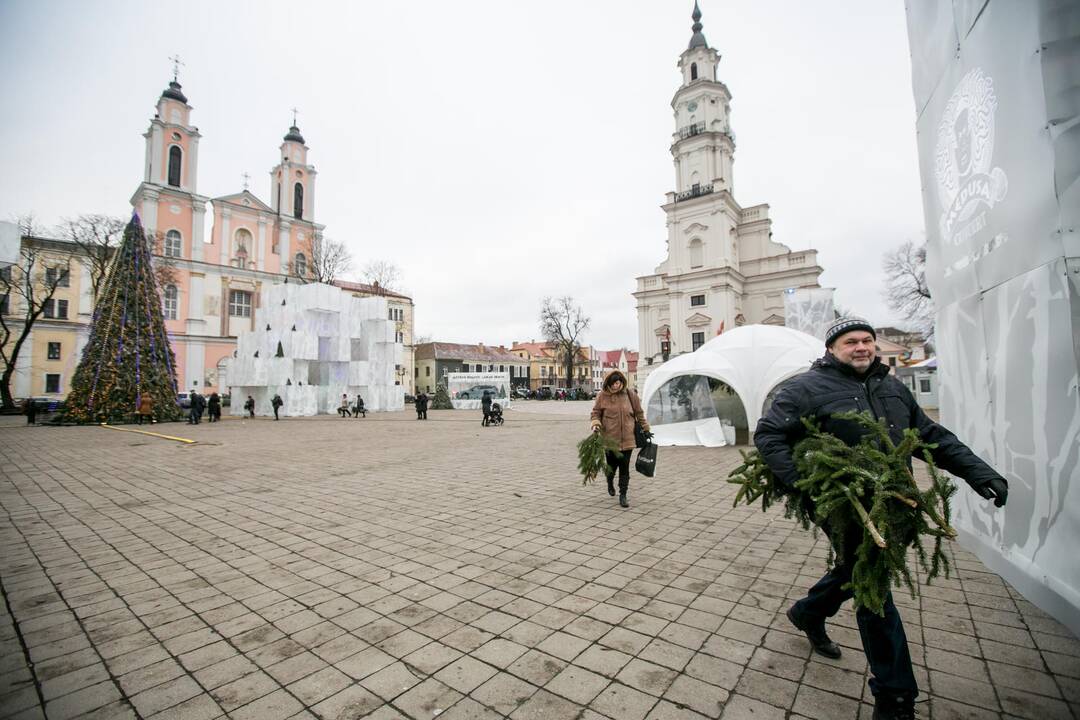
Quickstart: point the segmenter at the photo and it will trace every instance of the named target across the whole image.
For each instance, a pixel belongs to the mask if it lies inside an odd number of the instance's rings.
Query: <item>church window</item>
[[[182,252],[182,241],[181,234],[176,230],[170,230],[166,233],[163,251],[164,255],[170,257],[180,257]]]
[[[230,290],[229,299],[229,315],[236,317],[251,317],[252,303],[252,296],[250,292],[238,290]]]
[[[690,298],[690,303],[692,307],[703,306],[705,305],[705,297],[704,293],[699,295],[692,295]]]
[[[703,266],[703,242],[699,239],[696,238],[691,241],[689,248],[689,263],[691,268],[694,268]]]
[[[692,351],[698,350],[705,342],[705,332],[696,332],[692,334]]]
[[[302,219],[303,215],[303,206],[304,196],[303,185],[297,181],[294,186],[294,217],[297,218]]]
[[[170,284],[165,287],[163,295],[163,311],[165,320],[173,320],[177,319],[178,307],[178,290],[176,285]]]
[[[171,186],[180,187],[181,183],[181,171],[182,151],[179,146],[174,145],[170,147],[169,151],[168,172],[168,184]]]
[[[295,274],[299,277],[303,277],[307,274],[306,259],[305,255],[301,252],[296,254],[294,261],[294,268]]]
[[[692,81],[698,79],[698,71],[696,63],[692,63],[690,69],[691,79]]]

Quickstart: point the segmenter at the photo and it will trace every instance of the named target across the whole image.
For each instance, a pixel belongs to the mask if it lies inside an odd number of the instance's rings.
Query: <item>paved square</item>
[[[829,628],[845,652],[838,662],[811,655],[807,641],[790,627],[782,612],[823,573],[826,547],[777,513],[732,507],[733,488],[723,480],[740,457],[735,449],[663,448],[657,479],[631,478],[630,510],[621,510],[600,486],[581,487],[573,444],[585,434],[587,404],[522,403],[500,428],[482,428],[474,413],[433,411],[425,424],[408,412],[354,419],[227,420],[217,425],[163,425],[153,429],[198,440],[192,445],[102,428],[24,428],[10,418],[0,430],[0,576],[4,598],[0,628],[0,717],[61,718],[374,718],[611,718],[618,720],[697,718],[870,718],[867,670],[849,606]],[[1080,718],[1080,642],[955,544],[953,577],[924,588],[920,599],[897,592],[923,694],[918,705],[922,718]]]

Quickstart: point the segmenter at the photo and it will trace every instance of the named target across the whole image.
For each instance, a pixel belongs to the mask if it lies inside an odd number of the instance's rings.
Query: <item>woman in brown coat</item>
[[[144,417],[151,423],[153,423],[153,402],[152,397],[148,394],[141,395],[137,411],[138,418],[137,419],[139,425],[143,424]]]
[[[614,473],[617,468],[619,476],[619,504],[625,508],[629,507],[627,497],[629,482],[629,465],[632,452],[636,446],[634,432],[635,421],[639,422],[646,433],[650,431],[637,394],[628,388],[625,376],[616,369],[605,377],[601,391],[597,396],[591,414],[592,429],[617,442],[621,451],[607,453],[607,462],[614,469],[606,476],[609,495],[615,496]]]

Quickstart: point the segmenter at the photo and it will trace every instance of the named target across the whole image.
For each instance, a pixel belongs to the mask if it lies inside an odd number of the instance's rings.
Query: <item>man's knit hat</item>
[[[827,348],[840,336],[848,332],[856,330],[860,330],[868,332],[876,339],[876,332],[872,325],[865,319],[856,317],[847,317],[836,320],[826,333],[825,342]]]

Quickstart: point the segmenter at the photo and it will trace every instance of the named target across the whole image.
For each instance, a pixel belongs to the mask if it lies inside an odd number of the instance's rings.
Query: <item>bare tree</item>
[[[3,409],[13,409],[15,405],[10,386],[17,366],[17,361],[34,325],[52,303],[53,297],[58,287],[67,282],[70,263],[50,263],[46,268],[46,260],[41,250],[24,239],[21,243],[19,259],[15,265],[0,270],[0,363],[2,367],[0,374],[0,397]],[[37,229],[31,216],[19,219],[20,228],[27,230]]]
[[[401,277],[400,269],[392,262],[384,260],[373,260],[366,263],[361,271],[361,276],[366,283],[384,290],[395,292],[400,289]]]
[[[928,338],[933,335],[935,307],[926,280],[925,270],[926,260],[926,244],[917,246],[910,239],[894,250],[886,253],[883,259],[883,267],[886,277],[885,299],[891,310],[902,317],[908,318],[908,324]]]
[[[111,262],[115,249],[119,244],[126,224],[123,219],[100,214],[85,214],[74,218],[65,218],[62,222],[62,230],[67,239],[77,246],[89,270],[91,289],[95,302]]]
[[[299,265],[295,258],[289,264],[290,274],[305,282],[314,282],[331,284],[352,267],[352,256],[345,243],[318,235],[302,241],[301,252],[304,257],[303,264]]]
[[[176,262],[174,257],[165,253],[164,243],[165,237],[157,232],[147,232],[146,236],[151,250],[154,274],[159,292],[163,292],[166,285],[172,284],[177,281]]]
[[[554,346],[557,359],[565,365],[568,387],[572,387],[574,378],[573,369],[577,358],[582,348],[580,341],[581,334],[588,329],[590,321],[580,306],[576,305],[572,297],[566,296],[556,299],[544,298],[540,315],[540,330],[545,339]]]

